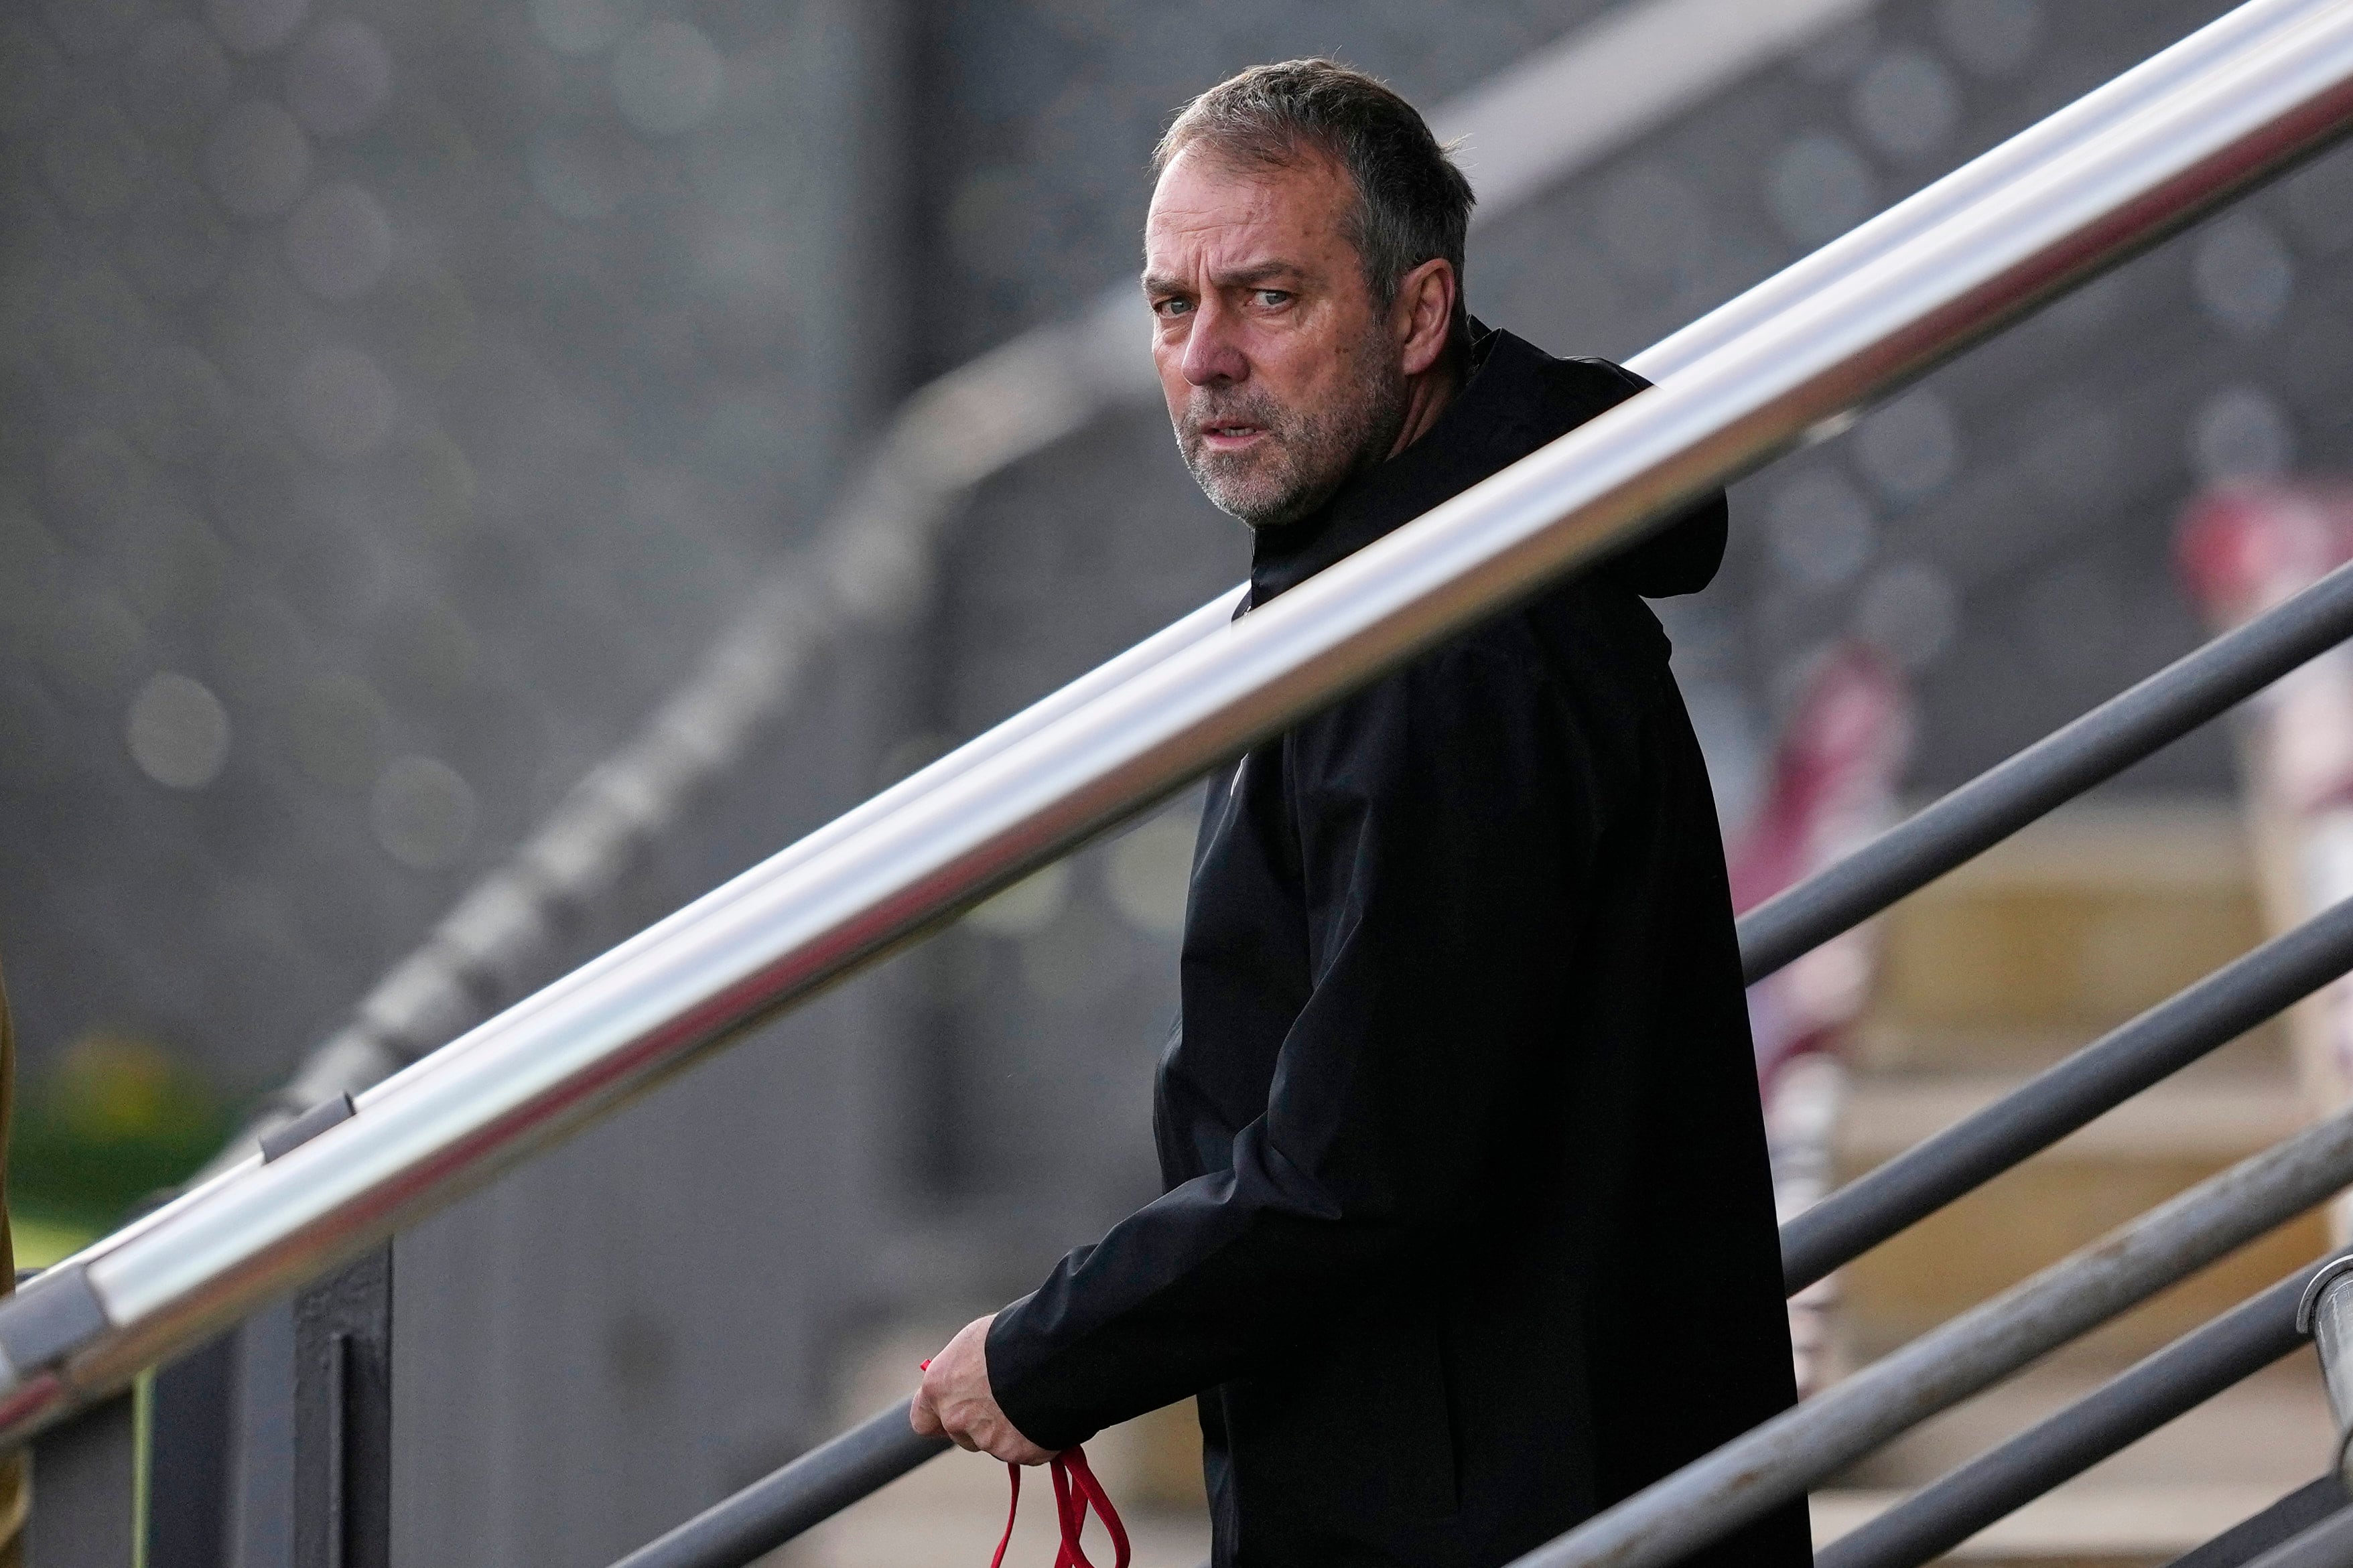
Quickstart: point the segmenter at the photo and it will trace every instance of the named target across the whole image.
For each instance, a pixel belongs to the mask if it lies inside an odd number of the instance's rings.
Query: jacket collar
[[[1469,376],[1425,436],[1399,453],[1350,477],[1322,507],[1293,522],[1254,531],[1250,603],[1264,603],[1508,465],[1551,437],[1530,428],[1529,411],[1542,401],[1542,375],[1551,357],[1509,332],[1487,329],[1473,320]]]

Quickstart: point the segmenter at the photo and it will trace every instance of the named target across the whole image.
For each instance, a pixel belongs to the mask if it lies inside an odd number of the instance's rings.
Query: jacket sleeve
[[[1571,930],[1597,793],[1582,730],[1541,710],[1557,702],[1533,664],[1479,638],[1446,647],[1292,731],[1282,749],[1293,810],[1295,833],[1307,914],[1311,993],[1282,1043],[1266,1110],[1235,1139],[1232,1165],[1177,1187],[1061,1261],[1040,1289],[999,1314],[987,1344],[992,1384],[1007,1415],[1031,1439],[1051,1449],[1247,1371],[1368,1289],[1383,1289],[1464,1234],[1494,1194],[1493,1173],[1514,1096],[1543,1038],[1560,1034],[1554,984]]]

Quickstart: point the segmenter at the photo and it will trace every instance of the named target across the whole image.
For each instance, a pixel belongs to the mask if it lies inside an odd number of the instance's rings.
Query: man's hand
[[[931,1362],[911,1407],[911,1425],[920,1436],[944,1436],[963,1449],[987,1453],[1003,1461],[1027,1466],[1042,1465],[1053,1456],[1020,1434],[998,1406],[989,1385],[985,1342],[994,1314],[967,1324]]]

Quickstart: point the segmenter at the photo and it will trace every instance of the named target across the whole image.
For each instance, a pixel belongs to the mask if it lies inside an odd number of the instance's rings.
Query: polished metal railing
[[[2071,110],[1957,176],[1808,278],[1768,283],[1649,391],[1232,625],[1206,611],[1087,691],[1057,700],[902,787],[893,799],[806,841],[359,1099],[356,1112],[267,1164],[240,1166],[42,1280],[0,1311],[0,1441],[13,1442],[290,1286],[318,1277],[779,1009],[787,1006],[1436,642],[1630,543],[1690,498],[1767,459],[2353,128],[2353,5],[2258,3],[2093,111]],[[2338,1118],[2250,1160],[1530,1554],[1524,1563],[1643,1568],[1671,1561],[1802,1490],[1829,1471],[2353,1182],[2353,1119]],[[2084,1053],[2067,1117],[2182,1056],[2259,988],[2319,984],[2343,940],[2334,912],[2258,955],[2220,992],[2193,987],[2167,1021],[2143,1020]],[[804,1505],[833,1507],[923,1456],[873,1423],[862,1455],[831,1445],[800,1463]],[[1851,921],[1968,854],[1983,823],[1898,856],[1903,865],[1837,907]],[[2231,682],[2183,679],[2198,695],[2121,729],[2151,746],[2218,707]],[[2332,640],[2309,626],[2263,658],[2207,652],[2255,685]],[[1992,799],[2048,803],[2050,780]]]

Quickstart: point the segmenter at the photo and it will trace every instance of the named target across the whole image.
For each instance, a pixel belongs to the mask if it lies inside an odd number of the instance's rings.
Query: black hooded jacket
[[[1454,639],[1250,752],[1213,778],[1198,847],[1182,952],[1181,1021],[1158,1070],[1155,1122],[1166,1194],[1062,1261],[1038,1290],[998,1314],[987,1342],[991,1383],[1006,1415],[1035,1443],[1060,1449],[1120,1420],[1198,1393],[1219,1568],[1479,1568],[1504,1563],[1792,1403],[1792,1379],[1773,1206],[1722,850],[1707,778],[1667,662],[1668,641],[1639,595],[1694,592],[1713,576],[1726,538],[1721,495],[1612,563]],[[1354,479],[1311,518],[1258,535],[1250,601],[1259,605],[1640,390],[1641,379],[1600,360],[1556,360],[1507,333],[1481,333],[1467,384],[1422,440]],[[1802,1500],[1691,1561],[1732,1568],[1800,1568],[1810,1560]]]

